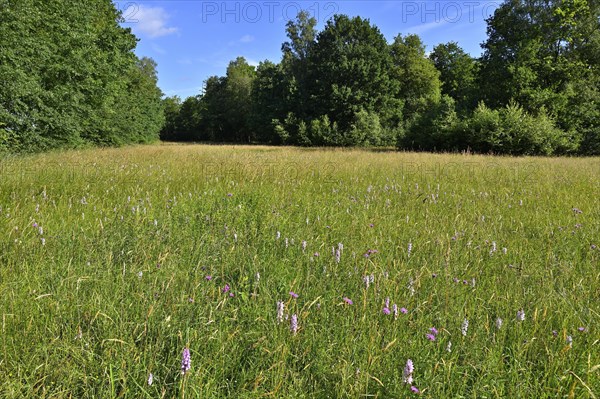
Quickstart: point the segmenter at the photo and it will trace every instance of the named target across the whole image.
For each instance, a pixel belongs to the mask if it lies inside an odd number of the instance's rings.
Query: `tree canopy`
[[[317,32],[315,19],[305,10],[286,25],[287,41],[283,43],[281,63],[263,61],[254,72],[240,57],[231,64],[225,77],[212,77],[206,81],[206,90],[189,105],[195,107],[196,132],[190,135],[180,121],[182,140],[191,138],[239,142],[251,141],[277,144],[355,146],[396,145],[400,148],[418,150],[468,151],[519,154],[600,154],[600,55],[599,2],[592,0],[505,0],[488,20],[488,38],[482,45],[483,53],[480,58],[471,57],[456,42],[440,43],[427,55],[425,45],[417,35],[397,35],[389,44],[375,25],[363,18],[335,15]],[[188,111],[182,107],[179,116]]]
[[[38,151],[52,148],[149,142],[157,139],[164,120],[161,99],[162,94],[157,86],[156,63],[148,58],[137,58],[133,52],[138,41],[130,30],[120,27],[121,15],[110,0],[59,0],[48,2],[33,0],[4,0],[0,13],[0,149],[18,152]]]
[[[335,14],[320,31],[310,12],[302,11],[286,25],[287,40],[282,44],[280,62],[264,61],[253,67],[241,56],[230,62],[224,75],[207,78],[200,93],[182,100],[178,97],[163,98],[157,84],[157,65],[152,59],[134,55],[137,39],[130,30],[120,26],[121,16],[111,0],[71,1],[3,0],[0,19],[0,151],[22,152],[93,145],[116,145],[151,142],[160,138],[167,140],[286,144],[310,146],[395,146],[401,149],[488,152],[514,154],[600,154],[600,2],[596,0],[504,0],[487,21],[487,35],[480,58],[471,57],[456,42],[438,43],[428,55],[420,36],[399,34],[389,42],[370,20]]]

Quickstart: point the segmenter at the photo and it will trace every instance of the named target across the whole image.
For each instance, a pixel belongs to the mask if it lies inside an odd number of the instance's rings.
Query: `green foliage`
[[[316,25],[318,21],[306,11],[300,11],[295,20],[288,21],[286,25],[286,33],[289,40],[282,44],[282,51],[283,55],[281,64],[281,81],[285,86],[285,95],[282,99],[288,113],[292,112],[303,119],[314,115],[315,109],[311,89],[312,70],[315,66],[310,58],[315,46],[317,34]],[[276,94],[282,94],[278,90]]]
[[[455,101],[458,109],[462,111],[468,111],[473,109],[477,103],[477,92],[478,88],[477,84],[478,66],[477,60],[468,55],[456,42],[450,42],[446,44],[440,44],[435,47],[429,56],[435,67],[440,73],[441,87],[442,93],[452,97]]]
[[[316,30],[316,20],[305,10],[286,24],[287,41],[282,44],[282,63],[262,62],[256,70],[241,57],[230,63],[225,77],[210,77],[201,95],[185,101],[176,119],[171,112],[168,120],[178,120],[179,139],[197,139],[230,142],[255,142],[309,146],[385,146],[396,142],[399,147],[435,151],[470,151],[515,154],[597,154],[600,150],[599,132],[600,110],[600,4],[590,0],[505,0],[488,21],[488,36],[481,59],[472,58],[454,42],[438,45],[428,57],[424,45],[418,35],[396,36],[390,45],[376,26],[363,18],[334,15],[320,32]]]
[[[390,107],[397,105],[393,98],[397,90],[397,83],[390,78],[389,71],[392,65],[387,43],[380,31],[366,20],[358,17],[352,18],[336,14],[319,34],[310,54],[311,78],[310,93],[315,105],[314,115],[319,117],[326,114],[331,121],[336,123],[341,132],[345,132],[349,130],[355,116],[361,109],[370,112],[387,114]]]
[[[133,53],[137,41],[129,30],[119,26],[120,15],[110,0],[41,2],[32,0],[7,0],[0,10],[0,36],[3,40],[0,55],[0,119],[6,126],[11,136],[9,150],[15,152],[39,151],[59,147],[75,147],[92,144],[109,145],[152,141],[158,138],[158,132],[163,122],[160,101],[161,94],[156,85],[155,63],[147,58],[138,59]]]
[[[470,147],[473,151],[481,153],[491,153],[499,144],[492,139],[492,135],[501,130],[502,121],[499,111],[490,109],[481,101],[470,118],[463,122],[464,129],[466,133]]]
[[[567,134],[557,127],[554,122],[542,108],[537,115],[528,114],[522,107],[514,102],[499,110],[491,110],[481,103],[470,118],[463,123],[466,141],[472,150],[479,152],[488,152],[517,155],[532,155],[536,154],[547,155],[567,152],[570,148]]]
[[[384,135],[384,130],[381,125],[379,116],[375,113],[361,109],[355,114],[353,123],[351,125],[346,140],[350,145],[371,146],[376,146],[381,145],[385,142],[389,142]]]
[[[443,95],[438,101],[433,100],[428,105],[427,110],[417,117],[407,130],[406,135],[402,137],[399,143],[401,147],[411,149],[432,151],[451,150],[457,150],[459,146],[463,145],[457,138],[458,131],[457,126],[459,121],[455,109],[455,101],[447,95]]]
[[[440,74],[436,69],[432,61],[425,56],[425,47],[418,35],[408,35],[404,37],[397,35],[389,48],[393,64],[391,71],[392,80],[398,83],[396,96],[404,103],[403,112],[404,120],[409,123],[421,113],[426,111],[430,104],[439,102],[441,93],[441,83],[439,79]]]
[[[285,118],[287,109],[288,93],[285,75],[280,64],[275,64],[268,61],[260,63],[256,70],[256,76],[253,81],[251,97],[251,110],[249,118],[250,128],[255,135],[257,141],[265,143],[278,144],[286,141],[288,139],[282,141],[281,135],[274,129],[273,120],[281,120]]]
[[[165,119],[165,123],[160,133],[160,140],[172,141],[185,140],[178,134],[179,124],[179,117],[182,104],[180,96],[174,96],[172,97],[166,97],[162,100]]]
[[[565,145],[566,151],[575,151],[587,133],[597,129],[598,119],[593,116],[599,112],[597,101],[581,101],[580,89],[588,99],[595,98],[599,91],[600,31],[600,3],[590,0],[550,0],[542,2],[531,0],[506,0],[488,21],[488,39],[484,44],[482,63],[481,83],[486,103],[493,107],[504,106],[515,100],[531,113],[543,108],[555,117],[558,125],[562,130],[571,132]]]

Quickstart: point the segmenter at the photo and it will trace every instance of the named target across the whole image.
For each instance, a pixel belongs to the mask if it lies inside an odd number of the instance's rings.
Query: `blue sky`
[[[246,1],[152,0],[138,1],[113,1],[122,12],[125,20],[123,26],[130,27],[140,40],[136,52],[140,56],[152,57],[158,64],[159,85],[166,96],[177,95],[183,98],[199,93],[204,80],[213,75],[223,76],[229,62],[239,56],[244,56],[252,66],[265,59],[278,63],[281,58],[281,44],[286,41],[285,26],[287,21],[294,18],[300,9],[308,10],[317,20],[319,31],[333,14],[343,14],[367,18],[380,29],[389,42],[398,34],[418,33],[430,51],[436,44],[454,41],[474,56],[479,56],[481,52],[480,44],[486,39],[486,27],[485,18],[491,15],[502,0],[444,0],[440,1],[430,0],[367,1],[357,0],[322,1],[282,1],[270,0]]]

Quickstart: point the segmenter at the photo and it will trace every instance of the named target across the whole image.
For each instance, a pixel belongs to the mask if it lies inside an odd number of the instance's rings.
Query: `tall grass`
[[[594,398],[600,395],[600,159],[520,158],[254,147],[165,145],[58,153],[3,160],[0,187],[0,397],[88,398],[97,397],[148,398],[258,398],[457,397]],[[414,362],[413,383],[404,384],[403,371],[408,358]],[[183,348],[190,348],[191,369],[181,374]],[[277,319],[277,302],[285,303],[282,321]],[[298,332],[289,329],[292,316],[297,314]],[[425,336],[436,327],[435,341]],[[464,336],[461,330],[466,319],[469,325]]]

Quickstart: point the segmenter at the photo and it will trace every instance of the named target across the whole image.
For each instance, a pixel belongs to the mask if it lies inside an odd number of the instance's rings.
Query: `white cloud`
[[[170,17],[163,8],[157,7],[148,7],[140,5],[135,15],[135,19],[139,22],[133,24],[133,29],[150,37],[150,38],[154,38],[169,35],[178,32],[178,28],[174,27],[167,27],[167,21]]]
[[[248,58],[246,58],[247,63],[251,66],[256,67],[258,67],[259,64],[260,63],[252,59]]]
[[[157,53],[157,54],[164,55],[167,53],[165,49],[159,46],[154,43],[152,43],[151,47],[153,51]]]
[[[249,43],[255,40],[254,36],[248,35],[244,35],[239,41],[242,43]]]
[[[240,44],[245,44],[253,42],[255,39],[255,37],[251,35],[247,34],[236,40],[233,40],[228,42],[228,46],[236,46]]]

